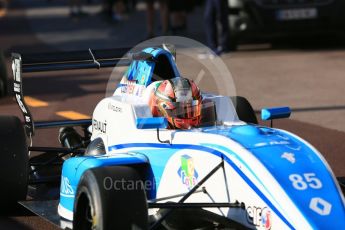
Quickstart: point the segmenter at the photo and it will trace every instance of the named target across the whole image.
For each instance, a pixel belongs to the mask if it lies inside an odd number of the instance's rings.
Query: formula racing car
[[[35,213],[65,229],[214,229],[340,229],[345,227],[345,202],[341,187],[324,158],[312,145],[288,131],[259,125],[254,110],[244,97],[231,97],[201,92],[194,83],[181,76],[176,64],[175,52],[172,46],[151,47],[126,54],[127,50],[76,52],[25,56],[13,53],[14,94],[24,117],[24,125],[17,117],[5,116],[0,117],[0,182],[7,187],[0,190],[0,207],[8,207],[18,202]],[[23,96],[22,73],[29,72],[73,69],[113,67],[120,64],[129,67],[111,96],[104,98],[96,105],[91,119],[41,122],[34,121]],[[62,147],[41,147],[27,144],[37,128],[60,128],[59,136]],[[291,112],[288,107],[262,109],[261,117],[265,120],[270,120],[289,117]],[[151,109],[154,102],[158,104],[160,113]],[[176,126],[181,121],[189,121],[189,126]],[[163,95],[171,84],[170,95]],[[153,101],[153,95],[160,98]]]

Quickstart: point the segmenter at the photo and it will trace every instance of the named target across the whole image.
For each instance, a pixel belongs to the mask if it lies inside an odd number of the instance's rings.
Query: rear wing
[[[14,80],[14,93],[16,101],[22,111],[24,118],[24,125],[27,136],[34,136],[35,127],[40,128],[46,128],[66,126],[91,125],[91,120],[75,121],[69,121],[35,122],[33,120],[32,115],[24,99],[22,80],[23,73],[49,71],[69,70],[82,69],[87,69],[94,68],[98,69],[102,68],[120,66],[126,66],[130,64],[131,60],[136,59],[144,58],[142,54],[138,53],[125,56],[129,49],[130,48],[119,48],[121,49],[101,50],[92,51],[90,48],[88,51],[78,51],[55,53],[47,53],[23,55],[16,53],[12,53],[12,68]],[[146,54],[145,58],[149,58]]]
[[[155,60],[152,54],[144,52],[141,50],[133,51],[129,53],[130,48],[116,48],[118,49],[96,50],[75,51],[54,53],[45,53],[22,55],[18,53],[12,53],[12,66],[14,81],[14,92],[16,100],[24,116],[24,125],[27,136],[29,137],[34,135],[35,127],[40,128],[48,128],[66,126],[84,126],[91,125],[91,120],[87,119],[86,120],[72,121],[71,120],[63,121],[34,122],[28,107],[25,102],[24,98],[22,82],[22,74],[24,73],[48,71],[57,71],[66,70],[87,69],[96,68],[96,69],[119,66],[129,66],[133,60],[155,61]],[[176,50],[173,44],[162,44],[160,47],[171,53],[176,61]]]
[[[67,52],[51,53],[27,54],[29,55],[12,54],[12,58],[16,58],[20,57],[22,64],[22,73],[32,72],[51,71],[66,70],[81,69],[96,68],[113,67],[118,64],[123,65],[129,65],[131,57],[124,57],[129,50],[129,48],[118,48],[120,49],[98,50],[74,51]]]

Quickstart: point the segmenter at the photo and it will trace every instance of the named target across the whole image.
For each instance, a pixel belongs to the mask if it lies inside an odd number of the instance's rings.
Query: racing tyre
[[[0,98],[6,96],[7,91],[5,85],[6,84],[2,78],[1,77],[0,75]]]
[[[258,122],[254,111],[251,105],[247,99],[243,97],[239,96],[232,96],[234,97],[230,97],[234,105],[239,118],[241,120],[245,122],[254,124],[258,124]]]
[[[0,97],[6,96],[7,94],[7,72],[5,64],[3,55],[2,54],[0,50]]]
[[[76,201],[74,206],[73,229],[77,230],[94,229],[100,230],[127,229],[148,229],[148,211],[146,197],[143,184],[136,170],[132,168],[124,166],[113,166],[111,167],[106,167],[90,169],[85,172],[80,180],[76,195]]]
[[[0,182],[1,186],[0,193],[0,206],[3,211],[3,207],[10,208],[15,206],[17,201],[26,199],[28,179],[28,164],[29,160],[28,155],[28,150],[24,128],[21,122],[17,117],[11,116],[0,116]]]

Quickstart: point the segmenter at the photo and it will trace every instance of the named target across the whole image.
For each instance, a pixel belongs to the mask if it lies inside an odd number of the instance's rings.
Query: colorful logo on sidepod
[[[198,174],[196,170],[195,169],[194,161],[193,158],[187,155],[182,155],[181,158],[181,166],[178,170],[178,173],[182,181],[182,183],[186,185],[189,190],[194,186],[197,184]]]

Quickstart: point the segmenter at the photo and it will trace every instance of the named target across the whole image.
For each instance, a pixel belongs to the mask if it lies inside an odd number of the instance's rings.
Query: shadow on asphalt
[[[16,220],[11,218],[4,218],[0,217],[0,221],[2,229],[20,230],[31,230],[33,229],[29,227],[24,224],[23,224]]]
[[[57,71],[56,74],[49,76],[37,76],[23,79],[23,84],[25,95],[31,96],[46,95],[47,100],[56,100],[60,101],[62,95],[66,98],[75,97],[92,94],[105,93],[104,86],[102,90],[94,89],[86,90],[81,86],[92,86],[98,84],[104,84],[107,78],[105,78],[94,73],[85,74],[81,73],[77,73],[69,74],[65,72],[59,74]]]
[[[34,214],[30,211],[22,206],[23,205],[17,204],[12,208],[6,210],[0,209],[0,218],[7,216],[7,217],[11,216],[15,217],[14,216],[18,217],[19,216],[32,216],[36,215]]]
[[[103,72],[98,73],[94,71],[80,73],[76,72],[61,72],[57,71],[57,72],[44,75],[40,74],[36,76],[32,77],[23,78],[23,82],[24,94],[27,96],[32,96],[45,95],[46,100],[58,101],[62,100],[66,98],[76,97],[85,95],[105,93],[105,85],[110,75],[106,74]],[[97,87],[98,83],[102,85],[102,87]],[[94,86],[89,89],[88,85],[89,86]]]
[[[104,71],[98,72],[92,69],[88,72],[84,70],[83,72],[74,71],[64,72],[57,71],[53,73],[52,72],[43,74],[41,73],[35,74],[29,77],[23,77],[23,90],[25,96],[39,97],[44,96],[44,100],[53,101],[60,101],[71,98],[95,94],[105,94],[106,84],[110,76],[110,72],[108,73]],[[6,105],[14,103],[14,96],[12,90],[13,80],[11,79],[8,84],[8,94],[5,98],[0,98],[0,105]]]

